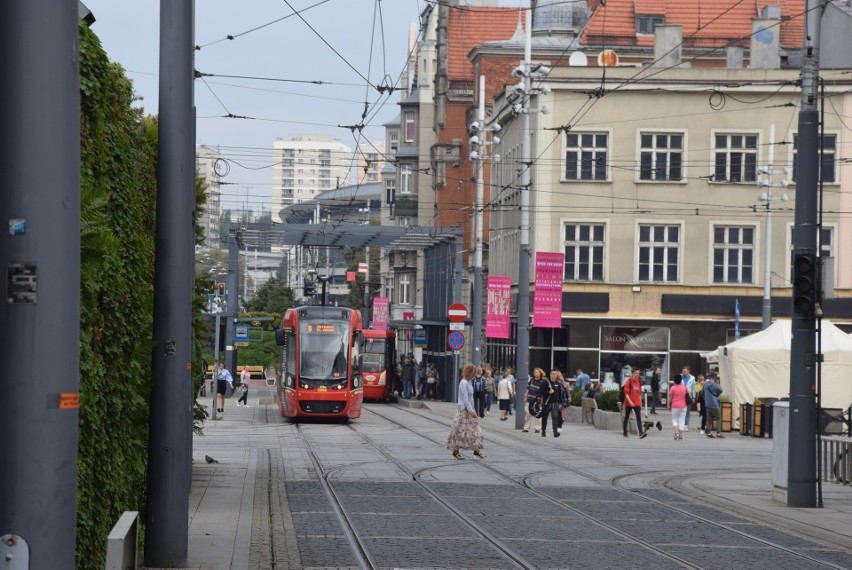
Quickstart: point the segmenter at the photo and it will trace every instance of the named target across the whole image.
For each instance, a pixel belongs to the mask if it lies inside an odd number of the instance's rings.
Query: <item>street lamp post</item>
[[[759,173],[767,175],[767,179],[759,181],[757,186],[767,187],[767,192],[759,194],[758,200],[765,202],[766,212],[764,246],[764,288],[762,306],[762,329],[767,329],[771,324],[771,252],[772,240],[771,229],[772,219],[771,206],[773,200],[787,201],[788,197],[785,193],[780,196],[773,196],[772,191],[774,185],[773,180],[774,141],[775,131],[775,124],[770,124],[769,137],[768,164],[765,169],[760,169]],[[787,187],[787,180],[782,180],[780,187]],[[788,170],[786,168],[782,170],[786,174]]]

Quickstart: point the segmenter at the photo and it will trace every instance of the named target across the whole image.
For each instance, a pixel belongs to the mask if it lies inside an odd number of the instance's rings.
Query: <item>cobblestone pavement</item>
[[[734,568],[771,569],[852,568],[852,531],[842,531],[852,513],[852,489],[829,488],[826,509],[790,509],[771,501],[771,441],[733,435],[724,441],[710,440],[691,433],[681,442],[672,441],[668,429],[642,440],[567,422],[561,439],[521,433],[492,416],[484,418],[486,460],[453,461],[444,444],[455,405],[430,402],[430,409],[410,409],[397,405],[367,404],[362,418],[350,424],[304,423],[297,425],[279,419],[262,388],[252,409],[226,408],[225,419],[208,426],[207,435],[195,439],[194,457],[215,456],[219,464],[194,463],[190,521],[190,567],[208,569],[361,568],[361,563],[346,534],[352,529],[371,563],[379,568]],[[333,503],[324,486],[332,487],[339,503]]]

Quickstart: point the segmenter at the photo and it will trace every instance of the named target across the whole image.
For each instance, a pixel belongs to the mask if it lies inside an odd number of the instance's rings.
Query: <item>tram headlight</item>
[[[352,388],[356,388],[360,387],[361,383],[361,377],[358,375],[354,375],[352,378]]]

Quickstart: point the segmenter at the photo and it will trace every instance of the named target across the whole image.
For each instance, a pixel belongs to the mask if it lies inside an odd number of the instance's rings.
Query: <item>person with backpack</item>
[[[482,367],[478,367],[476,370],[471,382],[473,390],[474,408],[480,418],[485,418],[485,386]]]

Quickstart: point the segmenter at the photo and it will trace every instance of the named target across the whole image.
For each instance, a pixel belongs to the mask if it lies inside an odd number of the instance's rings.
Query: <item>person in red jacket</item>
[[[628,436],[628,424],[632,410],[635,414],[640,440],[648,435],[643,429],[641,418],[641,404],[642,384],[639,379],[640,371],[637,367],[633,367],[631,377],[626,380],[623,387],[624,397],[623,406],[624,410],[623,421],[623,434],[626,439]]]

